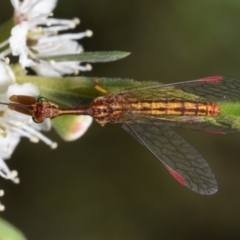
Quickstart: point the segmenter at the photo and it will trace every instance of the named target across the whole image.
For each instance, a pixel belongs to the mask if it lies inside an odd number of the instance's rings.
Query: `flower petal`
[[[5,93],[8,87],[8,86],[14,83],[15,83],[15,76],[13,72],[10,67],[6,64],[4,62],[0,61],[0,94]]]

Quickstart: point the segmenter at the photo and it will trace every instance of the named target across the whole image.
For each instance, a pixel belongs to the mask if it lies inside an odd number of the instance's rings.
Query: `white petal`
[[[7,89],[9,85],[10,85],[14,83],[15,83],[15,78],[14,74],[11,69],[8,65],[1,61],[0,62],[0,93],[2,93],[6,92]]]
[[[8,131],[6,136],[0,135],[0,155],[2,159],[8,159],[12,156],[11,155],[15,149],[20,140],[20,136],[16,134],[15,134],[9,129],[11,131]],[[3,163],[0,163],[0,167],[1,167]]]
[[[83,48],[78,42],[70,40],[61,40],[61,38],[52,40],[52,38],[50,37],[46,40],[49,42],[45,42],[45,39],[39,39],[39,47],[46,45],[48,46],[44,49],[43,47],[41,52],[40,48],[38,56],[41,58],[42,57],[55,56],[59,55],[76,54],[83,52]]]
[[[20,24],[19,24],[12,28],[11,32],[11,36],[9,39],[10,46],[12,50],[12,54],[16,56],[19,56],[17,55],[22,54],[23,51],[26,51],[26,44],[27,36],[29,28],[29,23],[25,21]]]
[[[31,83],[25,83],[21,85],[17,83],[16,83],[9,86],[7,92],[7,97],[9,97],[13,95],[22,95],[35,96],[35,97],[39,96],[39,91],[36,85],[35,85]]]
[[[27,46],[27,37],[28,31],[30,26],[28,22],[24,21],[22,23],[17,25],[13,28],[12,27],[11,36],[9,39],[9,41],[10,47],[14,56],[20,56],[19,62],[23,68],[31,66],[36,64],[32,61],[32,60],[28,58],[28,55],[31,55]]]
[[[38,1],[38,5],[37,3],[32,9],[32,15],[34,18],[37,14],[39,15],[44,14],[51,13],[56,6],[57,4],[57,0],[36,0],[31,2],[35,2]]]
[[[36,72],[37,75],[51,77],[61,77],[61,75],[58,71],[54,70],[52,66],[49,63],[45,62],[42,61],[40,64],[37,64],[31,68]]]
[[[31,19],[37,16],[44,14],[50,14],[56,6],[57,4],[57,0],[31,0],[29,4],[33,6],[28,13],[29,14],[28,19]]]
[[[10,0],[14,8],[17,9],[19,8],[19,2],[20,4],[19,0]]]
[[[30,67],[36,65],[36,63],[32,60],[28,58],[28,56],[27,51],[23,51],[20,55],[19,60],[20,65],[21,63],[22,68]]]
[[[21,19],[28,20],[30,20],[35,17],[44,14],[50,14],[56,6],[57,2],[57,0],[26,0],[22,1],[16,0],[11,0],[11,2],[15,10],[16,19],[20,20],[19,23],[21,22]]]

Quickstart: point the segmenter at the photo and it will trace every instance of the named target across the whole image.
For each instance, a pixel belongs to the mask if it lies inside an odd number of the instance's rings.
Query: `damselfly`
[[[95,98],[89,106],[68,109],[60,108],[58,105],[48,102],[46,98],[40,97],[36,99],[29,96],[14,95],[10,97],[11,103],[1,103],[7,105],[11,109],[32,116],[35,122],[42,122],[46,118],[54,118],[63,115],[88,115],[92,117],[103,126],[107,123],[123,123],[123,129],[149,150],[166,168],[175,179],[183,185],[200,194],[214,194],[217,190],[217,183],[214,174],[203,157],[188,143],[171,128],[174,127],[202,131],[214,134],[224,134],[238,132],[240,128],[240,80],[219,76],[215,76],[192,81],[147,87],[138,89],[127,90],[116,94],[111,94]]]

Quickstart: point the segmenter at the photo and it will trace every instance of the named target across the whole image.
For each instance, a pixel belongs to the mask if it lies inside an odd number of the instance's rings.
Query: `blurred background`
[[[240,134],[221,136],[183,130],[177,131],[198,150],[207,160],[216,176],[219,186],[219,192],[212,196],[201,196],[179,185],[149,152],[122,130],[120,125],[108,125],[103,128],[94,123],[83,137],[77,141],[68,143],[64,142],[53,131],[48,135],[60,144],[56,150],[50,149],[42,143],[34,144],[24,139],[8,162],[11,168],[19,171],[21,185],[15,185],[0,178],[1,186],[6,194],[2,200],[7,210],[1,215],[21,230],[29,239],[40,240],[63,240],[67,239],[76,240],[147,240],[170,239],[237,239],[240,235],[240,149]],[[240,2],[235,0],[167,0],[113,0],[67,0],[60,0],[55,12],[55,17],[62,18],[80,17],[81,23],[76,31],[93,30],[94,34],[92,38],[81,41],[86,51],[104,51],[116,50],[129,51],[133,53],[127,58],[117,62],[93,65],[93,71],[84,76],[132,78],[136,80],[154,80],[164,83],[190,80],[213,75],[222,75],[240,78]],[[0,20],[5,22],[12,14],[12,8],[8,0],[2,0]]]

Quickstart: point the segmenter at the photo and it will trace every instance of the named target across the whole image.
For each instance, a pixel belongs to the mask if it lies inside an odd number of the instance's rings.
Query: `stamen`
[[[39,141],[40,140],[36,137],[32,136],[30,137],[30,141],[34,143],[38,143]]]
[[[89,71],[93,68],[92,67],[90,64],[86,64],[86,66],[79,65],[79,62],[75,61],[71,62],[58,62],[58,64],[54,64],[54,62],[50,65],[59,72],[62,73],[69,72],[73,72],[78,74],[80,70],[81,71]],[[64,71],[60,70],[63,69],[64,69]]]
[[[58,145],[57,144],[56,142],[53,142],[50,147],[52,148],[50,149],[56,149]]]
[[[9,65],[10,63],[10,59],[7,57],[4,59],[6,64]]]
[[[74,67],[76,68],[80,71],[91,71],[92,70],[92,66],[89,64],[84,65],[86,66],[79,65]]]
[[[89,30],[85,32],[84,32],[69,34],[62,34],[58,36],[60,40],[61,39],[69,39],[74,40],[81,39],[85,37],[91,37],[91,34],[94,34]]]
[[[40,34],[44,33],[43,28],[44,27],[38,27],[36,31],[36,32]]]
[[[85,32],[87,37],[92,37],[93,33],[94,32],[90,30],[86,30],[86,32]]]
[[[15,118],[9,117],[10,118],[5,117],[7,118],[2,118],[1,121],[5,123],[11,127],[11,130],[21,136],[26,137],[31,141],[34,142],[39,142],[39,140],[43,141],[44,143],[48,145],[53,149],[57,147],[57,143],[52,141],[37,130],[35,129],[31,126],[29,126],[23,122],[18,121],[17,122]],[[9,151],[11,150],[13,149],[9,149]]]
[[[70,27],[70,25],[63,25],[51,26],[51,25],[46,28],[44,26],[43,29],[44,33],[48,34],[50,33],[55,35],[59,32],[62,31],[66,31],[73,28]]]
[[[5,206],[0,203],[0,211],[4,211],[5,210]]]
[[[18,184],[20,181],[20,179],[15,177],[14,175],[16,174],[14,169],[12,172],[7,168],[7,165],[5,168],[1,168],[0,171],[0,176],[6,179],[10,180],[16,184]],[[2,165],[5,165],[5,163],[3,164],[2,162]],[[13,175],[12,173],[13,171]]]
[[[51,21],[49,20],[47,21],[46,22],[46,26],[50,27],[51,25]]]
[[[80,72],[78,69],[74,69],[74,75],[78,75]]]
[[[20,183],[20,179],[19,178],[15,178],[14,181],[15,184],[19,184]]]
[[[0,197],[4,196],[4,190],[1,189],[0,192]]]
[[[32,136],[36,135],[34,136],[38,138],[41,140],[46,144],[50,146],[52,149],[52,146],[56,146],[58,144],[52,141],[48,138],[36,130],[31,127],[27,125],[23,125],[23,129],[27,130],[28,132],[32,134]]]
[[[91,71],[92,70],[92,66],[90,64],[86,64],[85,68],[87,72],[88,71]]]
[[[78,25],[80,24],[80,19],[78,18],[74,18],[73,20],[77,26]]]
[[[72,22],[75,22],[76,25],[75,19],[71,20],[67,19],[61,19],[53,18],[49,18],[48,21],[49,21],[51,25],[66,25],[64,26],[69,25],[67,26],[71,25]]]
[[[27,137],[26,138],[30,139],[31,142],[36,142],[36,143],[39,141],[35,140],[37,141],[33,141],[33,137],[30,133],[23,130],[22,127],[23,126],[12,126],[13,130],[17,133],[23,137]]]
[[[69,25],[69,27],[70,29],[74,29],[76,26],[76,22],[75,21],[71,21]]]
[[[18,176],[18,172],[16,170],[12,170],[12,172],[11,172],[13,177],[16,178]]]

